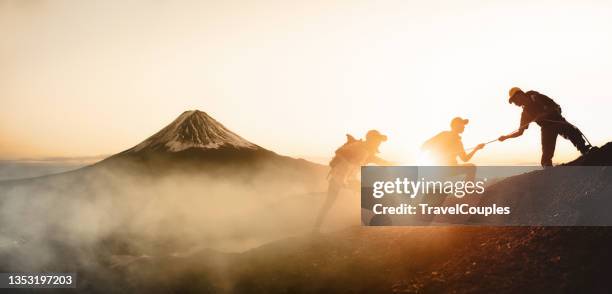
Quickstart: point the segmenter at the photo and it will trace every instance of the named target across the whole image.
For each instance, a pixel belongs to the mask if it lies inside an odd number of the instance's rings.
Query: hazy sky
[[[391,138],[381,149],[383,155],[410,164],[424,140],[447,127],[451,118],[458,115],[472,119],[463,137],[466,146],[490,140],[517,128],[521,109],[507,103],[507,90],[513,86],[538,90],[557,100],[568,120],[579,126],[596,145],[612,140],[610,128],[612,60],[612,1],[185,1],[72,1],[0,0],[0,158],[79,156],[116,153],[139,143],[188,109],[202,109],[240,135],[264,147],[283,154],[313,158],[329,157],[348,132],[361,136],[370,128],[378,128]],[[534,124],[522,138],[490,145],[474,158],[479,163],[540,162],[539,128]],[[568,142],[559,138],[556,162],[578,155]]]

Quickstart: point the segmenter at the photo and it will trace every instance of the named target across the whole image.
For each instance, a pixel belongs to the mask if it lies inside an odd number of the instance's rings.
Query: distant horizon
[[[61,164],[80,164],[84,166],[98,162],[106,158],[131,148],[135,146],[154,134],[158,132],[157,131],[143,138],[142,141],[134,143],[132,146],[126,146],[122,149],[114,153],[85,155],[65,156],[43,156],[4,158],[0,156],[0,162],[19,162],[23,163],[36,162],[51,162]],[[280,154],[296,158],[300,158],[314,162],[319,164],[326,165],[333,156],[333,152],[327,156],[312,154],[286,154],[279,150],[276,150],[272,147],[261,146],[262,147]],[[531,161],[515,162],[502,162],[498,163],[486,162],[483,163],[479,160],[474,160],[482,165],[497,166],[524,166],[539,165],[539,162],[535,160]],[[576,158],[579,154],[573,157],[570,153],[560,160],[558,154],[555,159],[555,164],[562,163]],[[415,166],[420,164],[414,155],[413,162],[397,162],[401,165],[408,165]],[[207,113],[208,112],[197,109],[191,109],[181,112],[198,111]],[[165,125],[160,127],[160,131]],[[256,141],[252,143],[258,144]]]
[[[36,158],[18,159],[10,160],[0,159],[0,181],[15,180],[25,179],[56,174],[73,171],[99,162],[113,155],[105,155],[86,157],[80,157],[46,158],[34,159]],[[308,161],[326,166],[331,158],[325,158],[321,157],[317,158],[305,156],[296,156],[295,158],[303,159]],[[531,163],[522,163],[499,165],[500,166],[528,166],[539,167],[539,163],[533,162]],[[416,163],[410,166],[416,166]]]

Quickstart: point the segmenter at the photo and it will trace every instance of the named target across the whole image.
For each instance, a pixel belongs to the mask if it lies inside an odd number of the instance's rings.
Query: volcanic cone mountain
[[[215,173],[229,171],[235,168],[254,170],[266,169],[271,168],[297,170],[316,173],[318,177],[325,171],[325,167],[300,159],[296,159],[279,155],[247,140],[230,130],[206,113],[198,110],[191,110],[183,113],[171,123],[149,138],[129,149],[105,160],[99,165],[108,166],[118,166],[143,169],[156,173],[164,173],[176,170]]]
[[[130,152],[139,152],[157,150],[172,152],[177,152],[186,150],[191,148],[208,149],[230,148],[239,149],[262,149],[262,148],[250,142],[231,131],[204,112],[196,110],[187,111],[182,114],[170,124],[152,136],[136,146],[127,151]]]

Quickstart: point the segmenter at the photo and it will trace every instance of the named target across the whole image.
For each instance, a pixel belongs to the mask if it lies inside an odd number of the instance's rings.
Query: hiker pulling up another
[[[485,144],[478,144],[470,153],[466,153],[462,141],[461,134],[465,131],[465,126],[469,123],[469,119],[464,119],[460,117],[454,117],[450,124],[451,129],[448,131],[443,131],[428,140],[422,145],[422,149],[430,152],[434,155],[437,165],[444,166],[457,166],[463,168],[453,168],[448,171],[459,174],[466,174],[466,181],[474,181],[476,172],[476,168],[474,164],[468,163],[478,150],[484,148]],[[459,164],[457,160],[457,156],[465,163]]]
[[[352,188],[359,191],[360,184],[355,177],[360,169],[360,167],[371,163],[379,165],[392,165],[392,163],[377,156],[379,147],[381,143],[387,141],[387,136],[383,135],[378,130],[371,130],[367,132],[365,140],[357,140],[352,136],[347,134],[347,142],[335,151],[335,155],[329,164],[331,168],[328,178],[329,182],[326,200],[320,210],[314,226],[314,230],[318,231],[329,211],[337,198],[339,193],[342,188]]]
[[[515,87],[509,90],[509,103],[523,108],[520,121],[520,126],[518,130],[510,134],[504,136],[500,136],[498,140],[501,141],[521,136],[528,127],[531,122],[536,122],[541,128],[541,140],[542,148],[541,165],[545,167],[552,166],[552,160],[556,145],[557,136],[560,135],[571,142],[584,156],[592,147],[591,145],[586,143],[582,133],[579,129],[567,121],[561,114],[561,108],[555,101],[548,97],[535,91],[523,92],[519,87]]]

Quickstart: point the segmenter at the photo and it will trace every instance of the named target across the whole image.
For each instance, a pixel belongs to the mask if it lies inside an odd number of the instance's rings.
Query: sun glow
[[[423,151],[421,151],[418,156],[417,159],[417,165],[420,166],[438,166],[435,156],[429,152]]]

